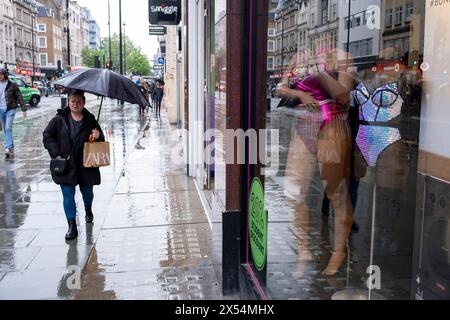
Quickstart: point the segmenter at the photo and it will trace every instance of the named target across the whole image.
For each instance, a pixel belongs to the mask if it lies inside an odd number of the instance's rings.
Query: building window
[[[386,17],[385,26],[388,28],[392,27],[393,21],[393,11],[392,9],[388,9],[387,11],[386,9]]]
[[[23,22],[28,25],[31,25],[31,16],[27,13],[24,12],[23,15]]]
[[[406,7],[405,20],[405,22],[409,23],[411,20],[412,14],[413,16],[414,7],[414,3],[412,2],[410,3],[408,3]]]
[[[355,27],[357,27],[361,26],[362,21],[361,16],[356,16],[355,19]]]
[[[328,0],[322,0],[322,24],[326,24],[328,21]]]
[[[38,37],[38,44],[39,48],[47,48],[47,37]]]
[[[402,24],[402,18],[403,8],[401,7],[397,7],[396,10],[396,17],[395,22],[396,26],[398,26]]]
[[[15,29],[17,30],[16,38],[20,40],[23,40],[22,35],[22,29],[20,28]]]
[[[268,51],[270,52],[274,52],[275,50],[275,41],[271,40],[269,40],[268,43]],[[92,42],[95,42],[95,39],[93,39]]]
[[[352,56],[357,57],[369,56],[372,55],[373,44],[373,38],[369,38],[371,39],[366,39],[358,41],[352,42],[350,42],[350,46],[349,51]],[[346,50],[348,46],[347,44],[344,44],[344,49]]]
[[[22,10],[20,9],[16,9],[16,18],[18,21],[22,21]]]
[[[268,36],[275,36],[275,29],[273,28],[269,28],[268,31]]]
[[[42,33],[46,33],[46,24],[37,24],[38,32]]]
[[[39,54],[40,60],[39,58],[40,62],[40,65],[43,66],[47,66],[48,64],[48,57],[47,53],[41,53]]]
[[[274,70],[274,58],[272,57],[268,57],[267,60],[267,69],[270,70]]]

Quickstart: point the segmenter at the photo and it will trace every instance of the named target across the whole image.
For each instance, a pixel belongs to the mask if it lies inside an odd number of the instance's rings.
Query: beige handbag
[[[83,166],[86,168],[96,168],[108,166],[110,165],[110,146],[109,142],[87,142],[84,144],[83,157]]]

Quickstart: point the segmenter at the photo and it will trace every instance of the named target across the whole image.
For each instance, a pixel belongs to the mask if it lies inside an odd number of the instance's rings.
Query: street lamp
[[[124,21],[123,25],[123,29],[124,41],[123,45],[124,55],[124,72],[125,76],[127,74],[126,61],[127,56],[126,51],[126,34],[125,30],[126,24]]]
[[[70,29],[69,25],[70,21],[70,15],[69,10],[70,0],[66,0],[66,13],[67,25],[66,29],[67,39],[67,66],[70,67],[71,63],[71,57],[70,40]]]
[[[110,71],[112,67],[111,65],[112,59],[111,50],[111,32],[110,15],[110,0],[108,0],[108,19],[109,37],[109,59],[108,68]]]
[[[353,0],[347,0],[348,2],[348,7],[347,26],[347,43],[346,62],[346,67],[348,70],[349,63],[350,45],[350,41],[351,25],[351,5]]]
[[[32,70],[31,83],[32,87],[34,86],[35,68],[35,60],[34,53],[35,49],[34,47],[35,43],[34,26],[34,18],[35,18],[33,14],[31,14],[32,30],[32,40],[31,38],[32,46]]]
[[[121,75],[125,74],[123,72],[123,46],[122,27],[122,11],[121,0],[119,0],[119,27],[120,31],[119,36],[119,53],[120,69],[120,73]]]

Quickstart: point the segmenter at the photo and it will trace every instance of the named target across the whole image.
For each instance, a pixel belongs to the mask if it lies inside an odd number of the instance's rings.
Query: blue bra
[[[401,109],[404,102],[398,90],[398,83],[395,82],[386,84],[378,88],[371,94],[363,83],[360,83],[353,92],[353,97],[359,107],[359,112],[360,126],[356,141],[366,161],[369,166],[375,166],[380,154],[390,146],[401,139],[400,131],[395,124],[389,122],[398,117],[401,113]]]

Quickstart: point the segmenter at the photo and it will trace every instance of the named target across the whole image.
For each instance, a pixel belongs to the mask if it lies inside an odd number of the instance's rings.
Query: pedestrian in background
[[[164,86],[162,83],[158,82],[156,83],[155,94],[155,95],[156,114],[159,115],[160,115],[161,103],[164,96]]]
[[[16,115],[16,109],[20,104],[23,114],[25,118],[27,110],[22,95],[18,86],[15,82],[10,81],[8,78],[8,71],[5,67],[0,67],[0,116],[1,126],[5,135],[5,142],[4,146],[5,150],[5,156],[10,157],[14,152],[14,145],[12,127],[15,115]]]
[[[67,169],[60,174],[52,173],[52,177],[55,183],[61,186],[63,197],[63,205],[69,228],[65,237],[67,241],[75,239],[78,235],[76,220],[76,208],[75,197],[76,187],[78,184],[82,195],[86,214],[85,217],[86,223],[93,223],[93,218],[92,205],[94,197],[93,188],[94,185],[100,185],[101,179],[99,168],[83,168],[83,151],[84,143],[92,139],[95,141],[105,141],[102,131],[96,119],[85,107],[86,99],[82,91],[76,91],[69,96],[69,107],[64,108],[57,111],[57,115],[50,121],[43,133],[43,143],[49,154],[52,159],[60,157],[68,160]]]
[[[145,80],[142,78],[141,77],[140,84],[140,89],[148,101],[149,93],[149,87]],[[144,115],[145,113],[145,106],[140,106],[140,115]]]

